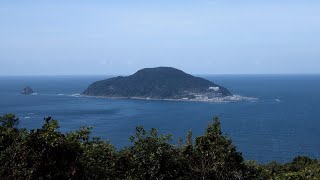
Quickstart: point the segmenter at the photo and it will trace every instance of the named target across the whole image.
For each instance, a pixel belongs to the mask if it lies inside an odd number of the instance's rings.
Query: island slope
[[[222,97],[231,96],[232,94],[225,88],[205,79],[199,77],[195,77],[180,70],[170,67],[159,67],[155,68],[147,68],[139,70],[134,74],[126,77],[120,76],[100,81],[95,82],[88,87],[83,93],[83,95],[93,96],[114,97],[157,99],[181,99],[185,100],[190,99],[197,100],[212,99]]]

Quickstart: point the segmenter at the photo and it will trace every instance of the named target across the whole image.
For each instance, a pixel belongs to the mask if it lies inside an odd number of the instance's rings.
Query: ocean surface
[[[184,102],[141,100],[96,98],[92,97],[82,97],[78,95],[91,83],[97,80],[108,78],[107,76],[52,76],[0,77],[0,114],[15,113],[20,119],[20,127],[24,127],[29,129],[42,127],[44,117],[51,116],[59,121],[61,127],[60,130],[64,132],[77,129],[81,126],[94,126],[93,135],[108,140],[119,149],[130,144],[129,136],[134,134],[136,126],[142,125],[146,128],[156,127],[160,133],[171,133],[174,137],[172,143],[176,143],[179,136],[185,138],[187,131],[191,129],[195,137],[203,134],[205,129],[214,116],[220,116],[223,132],[228,135],[247,160],[256,160],[261,163],[266,163],[271,161],[286,162],[298,155],[307,155],[314,158],[320,158],[320,75],[214,75],[212,76],[201,76],[229,89],[233,93],[239,95],[258,98],[257,100],[233,102],[214,103],[210,102]],[[18,93],[26,86],[30,86],[38,94],[32,95],[22,95]]]

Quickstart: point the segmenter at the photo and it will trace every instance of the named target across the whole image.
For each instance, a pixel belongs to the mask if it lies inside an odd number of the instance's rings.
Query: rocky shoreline
[[[203,98],[185,99],[186,98],[180,99],[161,99],[145,97],[119,97],[101,96],[95,96],[85,95],[81,95],[79,96],[86,97],[104,98],[109,99],[126,99],[143,100],[162,101],[172,101],[191,102],[218,102],[216,103],[224,102],[228,102],[247,101],[254,101],[258,100],[258,98],[252,97],[248,97],[236,95],[229,96],[223,97],[217,97],[210,99]]]

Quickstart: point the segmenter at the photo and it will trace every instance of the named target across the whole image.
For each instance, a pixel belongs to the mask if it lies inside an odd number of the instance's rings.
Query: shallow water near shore
[[[320,75],[215,75],[213,76],[201,76],[229,89],[232,93],[247,97],[255,97],[259,100],[251,101],[221,102],[204,102],[166,101],[157,101],[133,99],[111,99],[79,96],[87,86],[94,81],[108,78],[103,76],[50,76],[38,77],[34,76],[20,77],[0,77],[0,114],[14,112],[21,120],[20,127],[33,128],[41,127],[44,117],[50,116],[60,121],[61,131],[77,130],[80,126],[94,126],[93,135],[108,139],[118,148],[130,145],[129,136],[133,134],[137,125],[142,125],[147,128],[156,127],[160,133],[171,133],[174,137],[172,143],[176,143],[178,137],[184,138],[190,128],[195,136],[202,135],[207,125],[215,115],[220,116],[223,130],[232,139],[238,150],[242,152],[245,158],[249,160],[255,160],[264,163],[274,160],[281,162],[286,162],[298,155],[306,155],[316,158],[320,158],[320,143],[318,139],[320,135],[320,116],[318,112],[320,108]],[[22,95],[18,93],[26,86],[30,86],[35,91],[35,95]]]

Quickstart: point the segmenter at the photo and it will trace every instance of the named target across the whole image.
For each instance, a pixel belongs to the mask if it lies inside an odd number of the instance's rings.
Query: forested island
[[[94,82],[81,94],[89,96],[94,96],[118,98],[128,98],[149,99],[172,100],[182,100],[205,101],[221,101],[225,99],[232,99],[232,93],[224,87],[223,87],[203,78],[193,76],[182,71],[171,67],[159,67],[155,68],[146,68],[138,71],[132,75],[124,77],[120,76],[100,81]]]
[[[180,139],[178,143],[173,143],[170,135],[159,135],[156,129],[145,130],[142,126],[137,126],[135,135],[130,137],[131,145],[119,150],[107,141],[102,140],[98,137],[91,137],[91,127],[81,127],[79,130],[65,133],[59,132],[59,122],[50,117],[44,118],[44,123],[41,128],[29,130],[18,127],[19,119],[13,114],[8,114],[0,117],[0,179],[85,179],[137,179],[141,180],[158,179],[214,179],[225,180],[236,179],[240,180],[261,179],[320,179],[320,161],[303,156],[295,157],[291,163],[280,164],[276,162],[262,164],[252,161],[246,161],[233,144],[231,139],[222,133],[219,118],[215,117],[206,129],[203,135],[193,138],[191,131],[187,132],[185,140]]]

